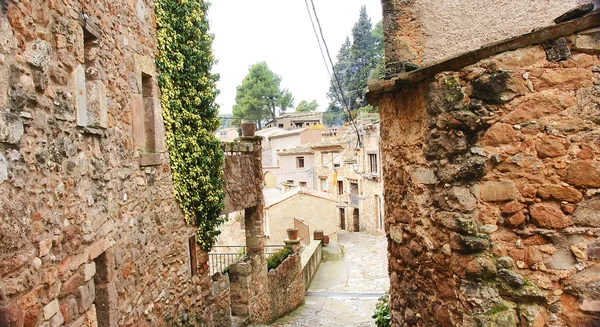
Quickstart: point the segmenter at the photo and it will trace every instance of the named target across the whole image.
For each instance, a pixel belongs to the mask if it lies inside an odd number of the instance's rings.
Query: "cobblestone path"
[[[305,304],[293,312],[268,326],[285,327],[350,327],[375,326],[372,317],[378,298],[389,289],[389,281],[387,273],[387,257],[385,236],[376,236],[362,232],[358,233],[349,233],[343,232],[338,235],[338,240],[344,251],[344,258],[338,261],[322,262],[318,269],[305,298]]]

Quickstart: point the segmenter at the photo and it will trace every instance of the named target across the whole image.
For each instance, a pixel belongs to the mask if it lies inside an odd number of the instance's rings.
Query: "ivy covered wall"
[[[166,141],[169,152],[174,184],[175,196],[184,212],[186,222],[197,227],[197,241],[206,250],[210,249],[219,233],[218,227],[224,221],[218,217],[223,207],[223,172],[222,168],[224,157],[219,141],[213,134],[221,122],[217,119],[218,107],[215,103],[215,98],[218,92],[216,88],[217,75],[210,72],[215,61],[211,49],[213,37],[209,32],[209,23],[206,15],[209,5],[205,0],[156,0],[157,36],[159,55],[156,62],[159,73],[159,84],[162,94],[161,103],[166,133]]]

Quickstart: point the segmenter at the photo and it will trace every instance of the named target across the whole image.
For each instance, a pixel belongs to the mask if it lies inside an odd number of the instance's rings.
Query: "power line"
[[[343,105],[348,118],[351,122],[357,136],[357,145],[362,148],[362,143],[360,135],[358,129],[350,111],[349,106],[344,96],[342,87],[338,77],[335,71],[334,65],[325,39],[323,33],[321,25],[316,10],[313,0],[310,0],[312,7],[314,16],[318,26],[320,35],[327,54],[327,57],[332,68],[333,76],[338,88],[341,95],[341,101],[339,96],[336,91],[336,98],[338,98],[338,102]],[[309,12],[309,16],[311,20],[312,26],[319,42],[319,39],[308,6],[308,0],[305,0],[306,5]],[[321,48],[322,57],[324,57],[323,53]],[[334,89],[335,91],[335,84]],[[330,76],[331,79],[331,73]]]

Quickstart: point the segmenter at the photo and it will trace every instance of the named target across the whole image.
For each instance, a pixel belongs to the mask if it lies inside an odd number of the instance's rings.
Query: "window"
[[[322,166],[325,167],[329,167],[330,161],[330,153],[326,152],[323,152],[322,155]]]
[[[296,168],[304,168],[305,166],[305,164],[304,157],[296,157]]]
[[[332,153],[333,159],[333,165],[335,168],[339,168],[341,165],[341,159],[342,157],[339,152],[335,152],[337,153]]]
[[[155,132],[155,102],[154,100],[157,96],[155,90],[152,76],[142,73],[142,99],[144,119],[144,148],[145,152],[153,153],[156,151]]]
[[[350,193],[353,194],[358,194],[359,192],[358,183],[350,183]]]
[[[294,180],[287,180],[287,184],[293,185],[294,184]]]
[[[343,195],[344,193],[344,182],[342,181],[338,181],[338,193],[339,195]]]
[[[86,20],[83,27],[83,46],[85,63],[77,67],[74,72],[75,80],[75,100],[77,116],[77,125],[83,127],[90,127],[86,131],[92,133],[99,133],[94,131],[95,128],[108,128],[108,115],[106,103],[106,88],[101,75],[102,70],[98,54],[100,46],[100,31],[93,25]]]
[[[132,98],[131,102],[133,139],[136,149],[141,151],[140,162],[140,166],[161,165],[161,159],[160,152],[165,150],[164,137],[164,128],[161,115],[155,64],[154,58],[136,55],[134,56],[136,67],[137,81],[137,94]]]
[[[377,154],[369,154],[370,172],[371,173],[376,174],[378,171],[377,158]]]
[[[326,192],[327,192],[327,178],[320,178],[320,183],[321,191]]]
[[[284,128],[284,125],[282,124],[278,124],[279,129],[280,128]]]
[[[306,188],[307,187],[307,183],[303,181],[301,181],[300,183],[299,181],[299,186],[302,187]]]

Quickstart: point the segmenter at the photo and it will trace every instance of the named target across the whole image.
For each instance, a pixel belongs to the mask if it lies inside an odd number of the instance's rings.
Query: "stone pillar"
[[[294,252],[294,254],[300,256],[300,250],[301,246],[300,239],[293,240],[287,239],[285,239],[284,242],[285,245],[291,248]]]
[[[254,146],[252,153],[252,166],[250,170],[253,174],[254,178],[255,192],[258,197],[256,206],[245,209],[246,254],[249,259],[252,266],[252,271],[250,282],[249,318],[252,323],[267,323],[270,317],[270,308],[268,294],[268,274],[264,247],[265,249],[264,232],[263,228],[264,224],[264,200],[262,192],[263,177],[262,172],[262,160],[261,137],[240,137],[241,142],[252,143]]]

